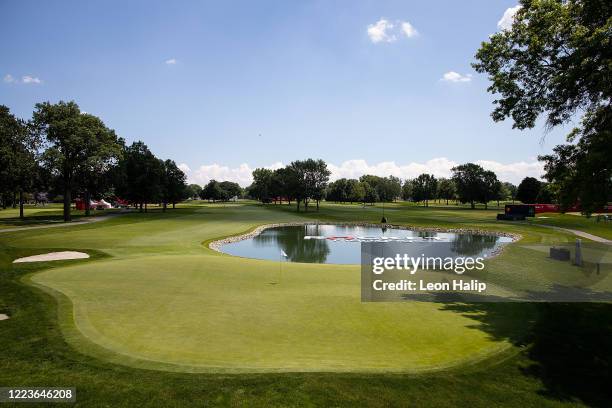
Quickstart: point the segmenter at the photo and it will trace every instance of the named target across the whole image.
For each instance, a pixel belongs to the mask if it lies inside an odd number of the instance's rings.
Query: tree
[[[71,221],[71,204],[73,191],[80,188],[85,191],[86,212],[89,213],[90,193],[94,190],[99,190],[101,185],[105,184],[108,171],[117,162],[123,143],[112,130],[108,129],[100,119],[93,115],[81,113],[77,103],[61,101],[55,105],[48,102],[36,104],[31,125],[32,130],[38,137],[45,136],[48,146],[42,156],[43,163],[49,170],[52,175],[56,176],[63,191],[64,199],[64,221]]]
[[[400,197],[402,192],[402,187],[401,180],[398,178],[391,175],[384,179],[385,191],[386,195],[389,197],[390,201],[393,201]]]
[[[406,201],[408,201],[412,199],[413,195],[413,184],[412,180],[406,180],[402,186],[401,195],[402,199]]]
[[[544,203],[549,204],[557,202],[556,196],[557,196],[554,185],[550,183],[542,183],[536,200],[539,203]]]
[[[372,175],[364,175],[358,180],[362,182],[367,182],[370,186],[376,190],[377,194],[379,200],[389,202],[394,200],[401,195],[401,183],[398,177],[391,176],[387,177],[383,177]]]
[[[589,215],[603,207],[610,201],[612,189],[612,167],[609,162],[612,155],[612,113],[601,110],[593,114],[588,113],[583,121],[582,137],[574,144],[559,145],[555,147],[552,154],[540,157],[545,163],[545,178],[554,185],[561,208],[565,210],[579,202],[583,213]],[[570,135],[569,140],[574,140],[581,130],[576,128]]]
[[[24,192],[32,188],[38,172],[38,166],[36,154],[39,139],[30,132],[25,122],[11,114],[8,107],[0,105],[0,192],[3,208],[6,208],[6,197],[11,195],[15,205],[14,193],[18,193],[20,219],[24,219]]]
[[[501,191],[501,182],[497,178],[494,172],[485,170],[482,174],[483,185],[481,202],[483,202],[486,210],[488,207],[488,202],[492,200],[497,200],[499,207],[499,202]]]
[[[329,178],[331,173],[327,168],[327,164],[322,160],[308,159],[300,163],[303,173],[303,185],[305,194],[303,198],[304,202],[305,211],[307,211],[308,203],[310,199],[315,200],[317,211],[319,211],[319,202],[323,199]]]
[[[412,193],[413,200],[417,202],[424,201],[424,206],[428,206],[429,200],[435,197],[437,189],[437,182],[436,178],[432,175],[428,174],[420,174],[417,178],[413,180]]]
[[[242,196],[242,189],[237,183],[229,181],[223,181],[219,183],[219,187],[223,190],[225,199],[226,201],[235,197],[238,198]]]
[[[504,199],[511,199],[513,204],[515,200],[517,192],[517,186],[509,182],[504,182],[503,184],[503,188],[506,193],[504,196]]]
[[[516,197],[518,200],[526,204],[530,204],[535,203],[540,190],[541,184],[538,180],[532,177],[525,177],[521,182],[518,187]]]
[[[221,188],[220,183],[213,179],[204,187],[201,194],[201,198],[207,200],[212,200],[213,202],[219,200],[226,200],[226,192]]]
[[[83,131],[80,109],[75,102],[65,102],[61,101],[55,105],[48,102],[36,104],[32,124],[37,134],[45,137],[49,145],[43,155],[43,160],[53,174],[57,176],[63,189],[63,196],[64,204],[63,215],[64,221],[71,221],[71,203],[72,192],[75,186],[77,174],[80,165],[88,160],[86,148],[88,133]]]
[[[160,163],[163,169],[162,186],[162,195],[163,211],[165,211],[168,203],[172,204],[173,210],[175,207],[177,202],[182,201],[187,195],[186,177],[184,173],[176,164],[173,160],[167,160]]]
[[[110,180],[109,173],[112,167],[116,165],[123,150],[124,142],[122,139],[118,138],[113,130],[107,128],[99,118],[91,114],[81,113],[80,118],[80,131],[83,137],[84,143],[83,147],[86,158],[77,168],[75,176],[75,187],[83,191],[85,204],[85,211],[86,215],[90,215],[90,208],[91,196],[101,193],[110,186]]]
[[[359,182],[356,180],[351,180],[355,183],[351,183],[351,189],[349,193],[349,201],[352,202],[365,203],[366,189],[365,183]]]
[[[195,199],[200,197],[200,194],[202,190],[201,186],[197,184],[189,184],[186,188],[186,189],[185,193],[188,198]]]
[[[380,200],[376,191],[368,182],[364,181],[359,182],[363,184],[365,192],[364,203],[369,203],[373,205],[376,202]]]
[[[475,209],[475,203],[481,201],[485,195],[484,191],[486,183],[485,180],[485,170],[480,166],[473,163],[468,163],[452,168],[453,175],[452,179],[455,185],[458,198],[461,203],[470,203],[472,209]]]
[[[122,198],[139,205],[140,211],[148,212],[147,204],[150,202],[158,202],[161,198],[164,170],[161,162],[153,154],[143,142],[137,141],[130,146],[126,147],[118,164],[114,177],[117,195]]]
[[[271,194],[271,187],[273,172],[272,170],[263,168],[256,168],[252,174],[253,178],[253,182],[249,189],[251,195],[262,202],[269,202]]]
[[[447,206],[450,199],[454,199],[456,194],[455,184],[451,179],[445,178],[440,178],[438,181],[437,197],[441,199],[445,199]]]
[[[579,114],[583,114],[581,124],[569,134],[567,144],[557,146],[552,154],[538,157],[545,163],[545,179],[557,185],[562,208],[566,208],[580,200],[584,212],[588,213],[608,203],[612,189],[612,167],[609,159],[612,155],[612,107],[610,103],[612,99],[612,63],[610,54],[612,25],[612,3],[605,0],[544,0],[538,1],[522,0],[511,29],[496,33],[482,44],[476,55],[477,62],[473,64],[476,71],[488,74],[491,82],[489,92],[498,94],[492,116],[495,121],[512,118],[514,128],[523,129],[534,127],[538,118],[544,115],[548,129],[567,123]]]
[[[271,183],[273,195],[276,197],[280,197],[282,202],[282,198],[286,199],[289,206],[293,200],[295,196],[296,185],[296,181],[294,178],[294,174],[288,166],[285,167],[275,170],[273,174]]]
[[[328,181],[331,173],[327,168],[327,164],[322,160],[307,159],[303,161],[293,161],[287,168],[286,173],[286,186],[287,192],[297,201],[297,210],[298,212],[302,201],[306,212],[310,200],[316,200],[317,212],[319,209],[319,203],[325,196]]]
[[[349,201],[349,192],[352,188],[352,185],[349,185],[349,183],[355,183],[359,181],[355,180],[348,180],[345,178],[341,178],[329,184],[327,189],[326,200],[331,201],[340,202],[345,203],[343,202]]]

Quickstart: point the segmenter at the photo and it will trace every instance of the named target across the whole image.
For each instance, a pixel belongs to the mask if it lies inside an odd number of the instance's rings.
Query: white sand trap
[[[0,321],[9,319],[9,316],[5,314],[0,314]]]
[[[82,259],[89,258],[89,255],[87,253],[72,251],[62,251],[60,252],[54,252],[43,254],[20,258],[13,261],[13,263],[37,262],[76,259]]]

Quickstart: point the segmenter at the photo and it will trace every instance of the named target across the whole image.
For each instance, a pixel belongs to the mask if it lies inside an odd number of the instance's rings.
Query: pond
[[[489,256],[502,245],[513,240],[508,237],[463,233],[416,231],[407,229],[385,228],[371,226],[307,224],[307,225],[273,227],[266,229],[256,236],[236,242],[224,244],[220,247],[221,252],[236,256],[258,259],[311,263],[352,264],[360,264],[361,260],[360,243],[376,241],[389,242],[442,242],[451,243],[446,245],[455,256],[468,256],[472,257]],[[430,246],[435,253],[435,245]]]

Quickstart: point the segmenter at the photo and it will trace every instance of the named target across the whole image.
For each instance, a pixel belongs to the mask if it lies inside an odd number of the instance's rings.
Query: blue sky
[[[516,5],[516,1],[202,1],[192,2],[128,1],[0,1],[1,26],[0,63],[0,101],[20,117],[29,118],[36,101],[75,100],[85,111],[99,116],[128,141],[143,139],[157,155],[184,164],[192,181],[205,182],[212,177],[233,179],[245,184],[251,169],[308,157],[323,158],[331,164],[335,176],[357,176],[362,172],[392,173],[406,178],[425,170],[444,176],[452,164],[476,160],[499,172],[500,178],[517,182],[523,175],[536,175],[540,168],[534,157],[549,152],[555,144],[563,142],[567,127],[545,134],[543,125],[528,131],[511,130],[511,122],[495,123],[490,118],[493,96],[486,93],[487,79],[469,67],[479,43],[496,30],[505,10]]]

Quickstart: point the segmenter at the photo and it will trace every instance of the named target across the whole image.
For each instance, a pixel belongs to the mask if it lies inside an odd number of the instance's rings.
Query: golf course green
[[[70,360],[77,358],[83,380],[89,378],[88,367],[101,365],[129,377],[131,370],[165,373],[150,379],[150,386],[167,381],[181,383],[181,378],[167,375],[208,375],[206,381],[223,381],[218,375],[237,375],[232,381],[242,384],[254,375],[320,374],[325,375],[367,375],[368,381],[383,381],[392,400],[399,396],[385,375],[419,375],[423,385],[440,378],[464,378],[469,372],[482,372],[468,381],[485,381],[489,367],[501,367],[494,372],[528,390],[538,384],[514,373],[511,365],[523,360],[521,344],[527,344],[541,311],[531,304],[452,305],[426,302],[360,303],[360,266],[279,262],[234,257],[208,249],[208,242],[249,231],[262,224],[319,220],[327,222],[379,221],[381,208],[325,203],[319,212],[297,213],[294,207],[256,204],[252,202],[219,204],[194,202],[163,213],[155,208],[147,214],[135,212],[108,217],[99,222],[0,233],[2,251],[3,287],[12,288],[12,296],[0,298],[0,310],[12,316],[0,326],[15,329],[3,332],[6,339],[19,338],[31,332],[32,339],[41,338],[32,322],[52,319],[47,334],[56,346],[45,346],[45,350],[58,350]],[[494,221],[494,211],[447,207],[423,208],[400,203],[387,205],[386,214],[392,223],[410,226],[454,228],[474,228],[518,234],[523,238],[489,263],[494,272],[515,263],[514,273],[539,284],[543,255],[522,245],[574,241],[571,234],[526,223],[507,223]],[[11,265],[15,258],[63,250],[87,252],[89,259]],[[10,346],[34,362],[28,343],[13,342]],[[353,387],[353,380],[332,379],[334,387]],[[13,364],[29,379],[30,368],[5,361],[7,369]],[[294,381],[289,377],[253,377],[266,381]],[[9,308],[12,303],[31,302],[23,311]],[[40,294],[49,299],[43,312],[37,305]],[[31,290],[38,295],[15,298]],[[271,396],[261,396],[257,401],[270,401]]]
[[[360,303],[360,268],[356,265],[336,265],[285,263],[247,259],[218,254],[202,244],[206,241],[246,231],[260,224],[305,219],[296,213],[274,211],[255,205],[205,205],[149,218],[129,214],[99,223],[72,228],[39,230],[34,234],[17,234],[9,241],[10,245],[33,248],[70,248],[87,252],[92,249],[106,253],[109,257],[83,262],[73,261],[31,276],[29,281],[60,299],[60,317],[69,340],[76,349],[120,363],[140,367],[184,371],[387,371],[414,372],[444,368],[489,357],[510,347],[508,341],[498,341],[472,327],[474,322],[470,317],[444,310],[438,304],[421,302],[391,303]]]

